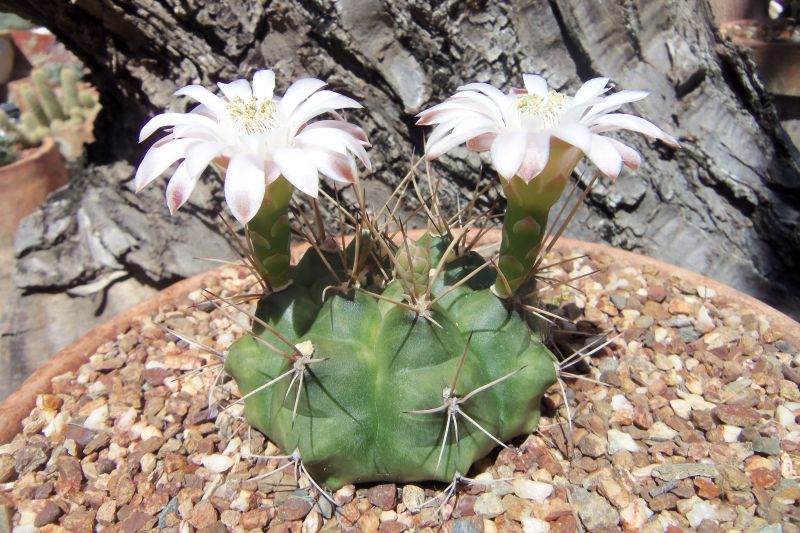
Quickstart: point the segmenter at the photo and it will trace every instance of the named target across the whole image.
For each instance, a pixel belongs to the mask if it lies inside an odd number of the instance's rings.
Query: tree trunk
[[[422,150],[424,129],[414,126],[414,114],[446,97],[466,81],[485,81],[501,87],[520,86],[522,72],[542,73],[555,88],[574,91],[582,81],[603,74],[625,89],[648,88],[653,94],[632,108],[681,139],[679,151],[649,144],[638,137],[627,139],[644,153],[645,162],[639,172],[595,188],[568,232],[581,238],[605,241],[699,271],[754,295],[795,316],[800,316],[800,239],[799,224],[800,155],[782,129],[748,54],[719,38],[707,0],[615,0],[595,3],[582,0],[450,1],[435,9],[425,0],[311,0],[293,1],[105,0],[0,0],[0,6],[50,28],[90,69],[104,103],[92,159],[105,164],[124,159],[136,165],[144,150],[134,142],[145,119],[166,106],[178,108],[186,104],[170,95],[177,88],[190,83],[204,84],[250,76],[255,70],[269,66],[277,71],[280,92],[297,76],[313,75],[361,101],[365,108],[350,115],[365,128],[373,144],[374,173],[363,178],[370,199],[382,199],[409,169],[409,159]],[[160,220],[155,226],[142,223],[126,233],[148,241],[150,263],[182,236],[185,218],[161,219],[167,207],[124,194],[127,201]],[[444,204],[453,207],[466,201],[482,168],[478,157],[459,150],[434,167],[445,177]],[[20,270],[30,272],[32,262],[52,261],[52,247],[66,246],[67,238],[54,243],[29,246],[20,251]],[[151,284],[187,274],[168,262],[161,267],[140,266],[141,279]],[[85,282],[80,276],[42,282],[28,275],[26,290]],[[140,259],[130,258],[131,243],[122,261],[117,250],[109,253],[133,271]],[[187,246],[203,250],[205,238],[200,231]],[[110,270],[99,266],[88,277]],[[218,198],[218,183],[209,190]]]

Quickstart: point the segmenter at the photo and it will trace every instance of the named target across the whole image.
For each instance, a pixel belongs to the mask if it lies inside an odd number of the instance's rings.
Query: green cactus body
[[[397,249],[395,269],[411,266],[411,273],[402,272],[382,290],[367,286],[370,291],[382,293],[380,299],[363,290],[337,291],[323,289],[337,282],[314,250],[309,250],[297,266],[291,268],[292,286],[263,297],[255,315],[283,335],[284,341],[270,329],[256,325],[254,331],[265,343],[246,335],[230,348],[225,369],[234,377],[243,396],[274,382],[244,400],[247,420],[288,453],[298,450],[304,465],[316,480],[333,489],[352,482],[387,481],[452,480],[456,473],[466,474],[472,464],[498,445],[478,425],[501,442],[534,430],[539,420],[541,395],[556,380],[555,359],[523,316],[490,290],[495,277],[487,268],[457,287],[453,287],[485,262],[474,252],[447,262],[430,288],[430,300],[436,300],[424,316],[391,301],[401,300],[408,290],[424,280],[414,278],[422,268],[436,267],[447,245],[447,238],[426,236],[411,244],[405,262],[400,260],[406,248]],[[466,346],[452,403],[483,386],[495,382],[460,404],[454,416],[458,426],[448,422],[449,410],[421,413],[444,405]],[[264,344],[292,354],[287,342],[313,349],[301,380],[290,371],[297,365]],[[329,252],[325,259],[336,271],[343,268],[339,253]],[[352,245],[347,251],[352,261]]]
[[[34,69],[31,74],[31,78],[38,94],[43,110],[50,121],[61,120],[67,118],[51,86],[49,78],[45,72],[38,69]]]

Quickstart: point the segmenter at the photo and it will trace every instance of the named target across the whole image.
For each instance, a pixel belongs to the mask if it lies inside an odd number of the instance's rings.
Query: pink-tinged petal
[[[529,94],[537,95],[541,97],[547,96],[548,92],[548,86],[546,80],[540,76],[532,74],[524,74],[523,79],[525,87]]]
[[[230,101],[236,98],[240,98],[246,101],[250,100],[252,96],[252,90],[249,82],[243,79],[239,79],[229,83],[218,82],[217,84],[220,89],[228,101]]]
[[[298,189],[309,196],[316,198],[318,194],[318,170],[312,163],[304,150],[296,148],[286,148],[275,151],[274,158],[275,164],[280,168],[282,175]]]
[[[517,173],[522,180],[528,183],[544,169],[548,162],[550,154],[550,136],[546,134],[529,134],[523,160],[521,165]]]
[[[569,144],[578,148],[587,154],[590,149],[592,141],[592,134],[588,128],[580,124],[563,124],[552,131],[551,135]]]
[[[322,150],[307,150],[306,152],[320,172],[327,177],[336,181],[347,183],[355,183],[357,180],[354,165],[351,159],[341,154],[332,151]]]
[[[137,192],[141,190],[154,179],[160,175],[179,159],[185,157],[185,152],[188,147],[199,142],[195,139],[173,139],[168,137],[158,142],[151,147],[145,155],[135,174],[134,181],[134,185]]]
[[[300,104],[315,92],[327,84],[315,78],[303,78],[293,83],[287,90],[284,96],[278,104],[278,110],[286,117],[290,116]]]
[[[586,103],[591,102],[606,91],[609,79],[604,77],[600,77],[586,81],[576,93],[573,100],[573,105],[580,105]]]
[[[476,152],[482,152],[490,150],[493,142],[497,134],[492,132],[480,135],[468,140],[466,144],[468,150]]]
[[[641,163],[641,156],[638,151],[614,139],[608,138],[606,139],[613,145],[620,155],[625,166],[634,171],[640,167]]]
[[[607,114],[594,120],[591,126],[591,130],[596,133],[621,129],[628,130],[640,133],[652,139],[657,139],[662,141],[669,145],[679,147],[678,141],[649,121],[633,115],[623,114]]]
[[[261,99],[270,99],[273,97],[275,85],[275,73],[271,70],[258,70],[253,77],[253,85],[252,89],[254,97]]]
[[[516,175],[520,168],[525,157],[525,153],[527,144],[527,134],[519,132],[498,133],[491,147],[491,154],[493,166],[503,178],[510,179]]]
[[[600,135],[593,135],[591,149],[586,155],[603,174],[613,179],[617,177],[621,171],[622,167],[622,157],[610,140]]]
[[[281,174],[281,170],[275,163],[270,161],[265,164],[265,168],[266,184],[268,185],[275,181]]]
[[[139,137],[139,143],[151,136],[154,132],[163,127],[168,127],[178,125],[190,125],[211,128],[216,127],[217,123],[213,120],[201,114],[179,113],[164,113],[153,116],[142,128]]]
[[[301,145],[313,148],[327,150],[333,150],[345,155],[349,152],[353,153],[364,165],[369,170],[371,170],[371,164],[368,156],[363,144],[357,139],[344,130],[333,128],[316,128],[310,129],[306,128],[295,137],[295,142]]]
[[[340,120],[319,120],[307,125],[302,131],[307,131],[312,129],[333,128],[342,130],[358,140],[362,144],[366,146],[371,146],[363,129],[351,123]]]
[[[226,148],[223,144],[215,142],[201,142],[186,148],[184,164],[186,164],[188,173],[195,177],[200,176],[214,158],[218,156]]]
[[[232,213],[240,223],[245,224],[256,215],[263,201],[266,187],[263,163],[260,159],[254,156],[242,154],[235,154],[230,158],[225,178],[225,199]]]
[[[212,93],[204,87],[197,85],[190,85],[177,90],[174,94],[177,96],[187,96],[194,99],[202,104],[212,113],[217,117],[226,116],[227,112],[225,102],[220,98]]]
[[[166,190],[166,197],[167,205],[171,215],[172,215],[187,201],[197,182],[197,175],[192,175],[188,170],[185,160],[179,165],[169,181]]]
[[[458,132],[454,131],[448,134],[439,136],[440,138],[433,142],[429,141],[426,145],[426,159],[431,160],[436,159],[451,149],[466,142],[470,139],[488,132],[485,127],[478,127]]]
[[[295,109],[288,117],[290,132],[294,133],[304,124],[313,118],[321,114],[331,112],[335,110],[349,108],[362,108],[361,104],[350,98],[332,91],[325,90],[312,94],[308,99]]]
[[[428,109],[418,114],[417,125],[429,125],[467,117],[484,116],[500,124],[504,123],[502,115],[492,101],[484,95],[470,91],[465,91],[455,95],[444,102]]]

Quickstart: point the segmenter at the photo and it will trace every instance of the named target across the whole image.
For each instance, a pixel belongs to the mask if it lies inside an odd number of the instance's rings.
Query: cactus
[[[20,95],[26,109],[21,115],[19,123],[13,123],[6,117],[0,117],[1,125],[15,137],[21,145],[28,147],[40,145],[45,136],[52,135],[59,141],[66,158],[71,160],[77,158],[84,143],[93,140],[91,132],[84,132],[82,127],[85,122],[99,111],[100,107],[94,94],[78,87],[79,75],[73,68],[63,67],[58,75],[61,86],[61,101],[57,96],[46,73],[40,69],[34,69],[31,74],[31,82],[21,89]]]
[[[467,251],[461,238],[429,231],[416,241],[407,239],[397,246],[387,238],[363,226],[346,250],[337,250],[331,241],[311,249],[287,272],[292,284],[281,291],[264,294],[257,307],[254,332],[232,345],[226,360],[226,371],[234,377],[244,398],[247,420],[287,452],[297,450],[309,474],[332,490],[347,483],[388,480],[406,481],[429,480],[450,481],[499,444],[536,428],[543,393],[556,379],[556,359],[544,345],[531,320],[511,302],[496,296],[491,288],[496,276],[478,253]],[[278,248],[278,238],[258,236],[264,250]],[[255,258],[270,269],[268,258]]]
[[[14,162],[16,159],[16,154],[12,148],[12,143],[10,139],[4,134],[0,136],[0,166],[4,166]]]

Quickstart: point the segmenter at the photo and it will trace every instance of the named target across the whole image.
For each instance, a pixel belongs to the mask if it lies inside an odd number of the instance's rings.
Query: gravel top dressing
[[[190,295],[196,307],[164,308],[155,316],[138,318],[119,338],[102,346],[78,371],[55,378],[52,393],[38,396],[36,409],[23,422],[22,433],[0,449],[0,531],[249,531],[448,531],[456,533],[610,531],[710,531],[800,532],[800,461],[800,353],[756,311],[725,300],[713,290],[650,268],[629,267],[606,256],[591,256],[554,266],[547,274],[552,284],[578,277],[577,281],[541,291],[548,311],[561,315],[553,343],[566,357],[589,342],[613,341],[562,372],[567,403],[558,384],[549,389],[539,430],[480,461],[448,498],[445,484],[345,486],[333,494],[334,506],[286,459],[253,458],[284,454],[245,422],[235,383],[220,376],[221,359],[160,328],[158,324],[222,353],[241,334],[249,319],[239,311],[225,312],[209,304],[201,290]],[[226,297],[254,292],[256,281],[241,269],[227,266],[211,292]],[[553,254],[551,265],[564,258]]]

